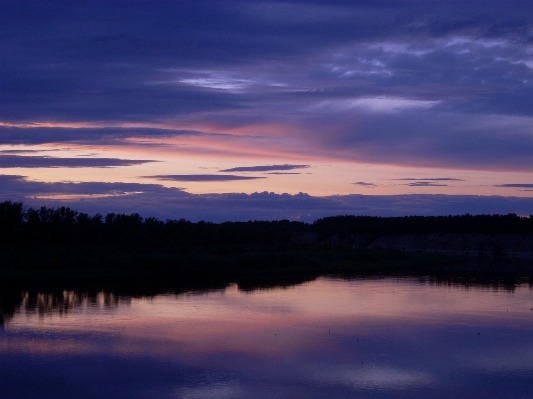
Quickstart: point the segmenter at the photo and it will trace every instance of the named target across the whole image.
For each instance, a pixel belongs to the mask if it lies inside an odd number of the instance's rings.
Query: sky
[[[67,206],[84,212],[137,212],[144,216],[207,221],[284,219],[309,221],[338,214],[359,214],[383,216],[498,213],[533,214],[533,3],[529,1],[470,0],[278,1],[18,1],[0,0],[0,200],[22,201],[28,206]]]

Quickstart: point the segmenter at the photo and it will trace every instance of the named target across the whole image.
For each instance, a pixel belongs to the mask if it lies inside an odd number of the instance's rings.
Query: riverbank
[[[479,258],[497,259],[512,258],[533,260],[533,234],[459,234],[445,233],[443,234],[353,234],[340,240],[337,236],[329,237],[325,242],[341,245],[348,245],[354,248],[361,248],[372,249],[379,248],[392,249],[413,252],[421,252]]]
[[[177,249],[154,250],[126,248],[118,246],[93,246],[77,247],[29,246],[22,250],[14,248],[0,251],[0,327],[11,317],[24,298],[29,298],[29,303],[38,303],[43,294],[60,302],[66,293],[73,292],[95,295],[102,292],[111,293],[117,297],[152,296],[160,294],[223,289],[234,283],[242,290],[250,290],[289,286],[311,281],[323,276],[347,279],[408,278],[437,284],[487,287],[510,290],[521,284],[533,285],[533,262],[527,259],[456,256],[380,248],[355,248],[338,245],[300,245],[279,246],[241,246],[193,247]]]
[[[251,287],[290,284],[329,275],[342,277],[363,276],[452,276],[464,279],[501,279],[530,278],[533,265],[533,218],[514,215],[474,215],[424,217],[414,216],[391,218],[356,216],[337,216],[320,219],[311,224],[290,220],[211,223],[203,222],[193,223],[184,219],[163,221],[134,214],[87,215],[65,207],[28,209],[21,203],[0,202],[0,289],[67,289],[81,287],[93,289],[118,289],[122,287],[144,287],[168,285],[177,289],[188,286],[212,287],[233,283]]]
[[[354,249],[350,247],[316,245],[298,246],[291,245],[274,247],[244,246],[193,247],[186,250],[152,250],[115,247],[27,247],[24,251],[14,250],[0,252],[0,288],[4,290],[20,289],[33,290],[46,289],[109,289],[161,287],[167,285],[170,290],[191,287],[212,288],[234,283],[251,288],[293,284],[314,279],[321,276],[356,277],[405,276],[462,279],[466,281],[510,280],[524,278],[533,280],[533,262],[527,259],[520,259],[485,257],[472,257],[403,251],[395,249],[375,248]]]

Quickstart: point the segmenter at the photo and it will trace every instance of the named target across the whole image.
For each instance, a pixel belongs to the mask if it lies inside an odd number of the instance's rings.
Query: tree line
[[[130,214],[112,213],[91,215],[73,210],[68,207],[57,207],[26,208],[21,202],[4,201],[0,203],[0,246],[20,247],[36,245],[51,246],[118,246],[155,249],[182,246],[261,245],[268,246],[289,244],[294,233],[314,233],[318,243],[335,235],[341,240],[351,235],[414,234],[533,234],[533,217],[520,217],[515,214],[497,215],[416,216],[395,217],[345,216],[336,216],[321,218],[312,223],[285,220],[212,223],[203,221],[194,223],[184,219],[162,221],[152,217],[144,218],[137,213]]]
[[[128,214],[114,213],[89,215],[66,207],[51,208],[43,207],[38,209],[26,208],[19,202],[4,201],[0,205],[0,245],[18,245],[22,246],[35,245],[61,246],[88,245],[109,246],[113,245],[155,249],[165,247],[188,246],[248,245],[252,244],[273,245],[289,242],[293,232],[308,230],[310,226],[304,223],[285,220],[278,221],[228,222],[218,224],[202,221],[194,223],[184,219],[162,221],[153,217],[143,218],[138,213]]]

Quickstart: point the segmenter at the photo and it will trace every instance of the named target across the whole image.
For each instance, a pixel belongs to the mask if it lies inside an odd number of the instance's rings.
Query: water
[[[118,298],[109,293],[87,296],[68,291],[58,297],[44,295],[23,300],[0,334],[0,397],[13,398],[373,398],[533,398],[533,291],[525,284],[512,290],[430,284],[409,280],[320,280],[292,287],[242,292],[235,285],[220,291],[134,298]]]

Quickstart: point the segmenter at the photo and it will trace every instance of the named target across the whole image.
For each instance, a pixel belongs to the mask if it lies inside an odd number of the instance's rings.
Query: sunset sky
[[[142,216],[210,221],[268,219],[314,220],[319,217],[341,214],[387,215],[489,213],[533,214],[533,2],[484,0],[264,1],[0,1],[0,200],[22,201],[28,206],[67,206],[86,212],[139,212]]]

